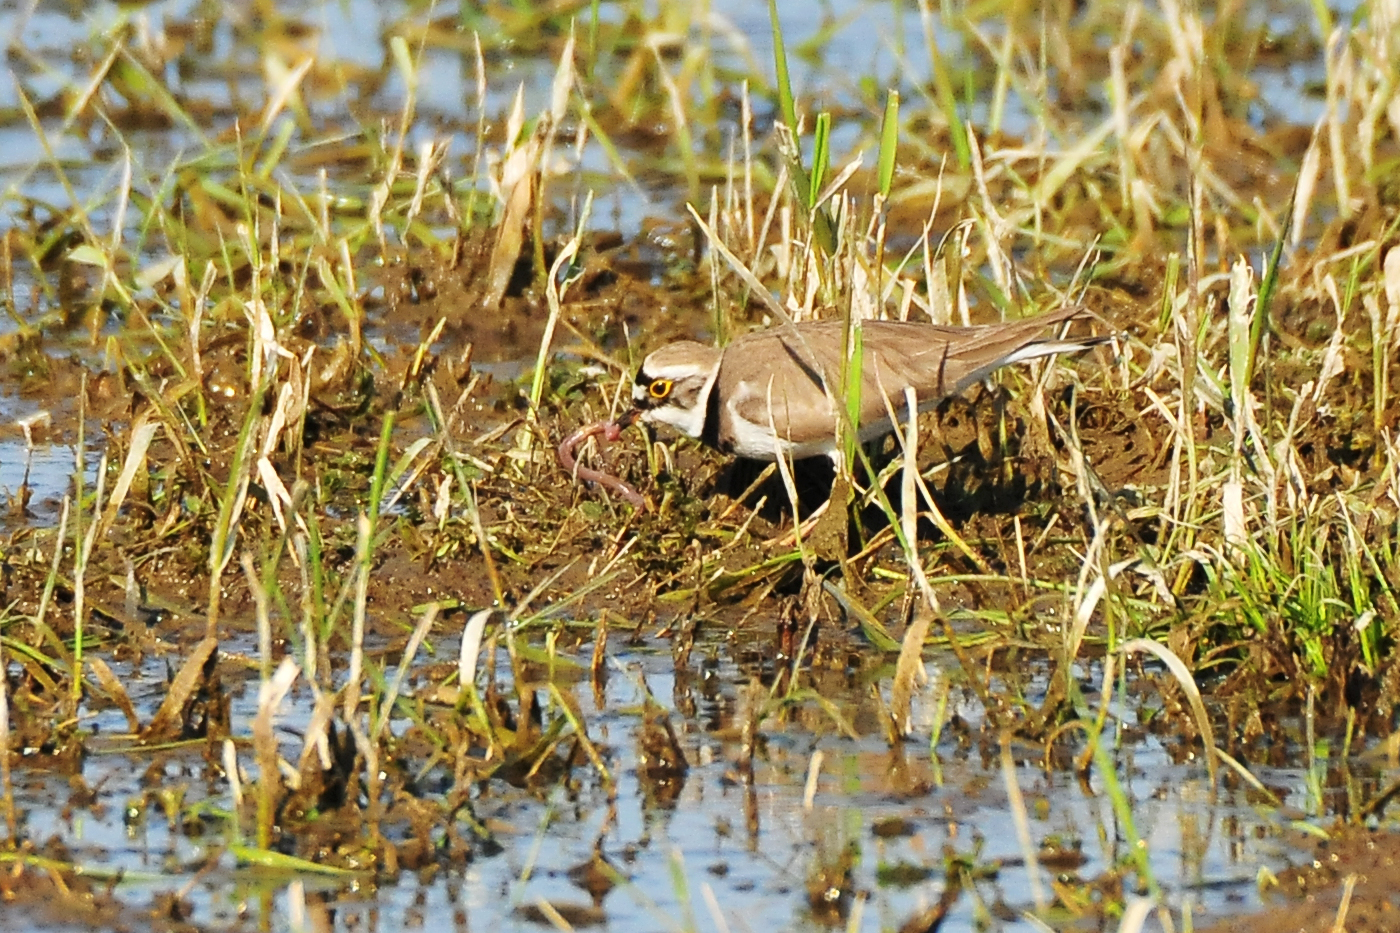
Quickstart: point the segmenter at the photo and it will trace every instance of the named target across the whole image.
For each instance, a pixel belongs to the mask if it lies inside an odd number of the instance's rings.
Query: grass
[[[684,5],[619,3],[543,13],[515,6],[465,11],[471,39],[411,13],[393,25],[380,71],[388,92],[300,41],[291,22],[248,24],[265,69],[232,60],[247,84],[214,105],[180,76],[201,69],[181,42],[134,44],[126,25],[95,31],[85,67],[30,53],[5,125],[29,128],[41,156],[6,185],[0,298],[18,333],[6,365],[79,452],[57,526],[14,521],[8,566],[25,591],[4,614],[0,734],[89,742],[84,717],[119,701],[103,673],[114,653],[152,651],[132,627],[101,624],[113,604],[133,615],[151,591],[179,592],[203,647],[174,647],[168,699],[129,738],[149,745],[198,736],[256,775],[224,831],[241,862],[310,856],[273,816],[362,809],[356,845],[328,862],[397,858],[394,795],[415,783],[393,771],[407,746],[451,776],[434,809],[437,851],[450,851],[479,782],[618,785],[616,765],[536,639],[616,610],[629,620],[675,613],[761,641],[795,619],[785,685],[754,707],[758,733],[806,710],[846,734],[852,717],[813,685],[807,664],[845,623],[867,632],[861,650],[887,657],[891,746],[916,729],[923,648],[946,645],[992,728],[1049,746],[1071,734],[1132,838],[1133,812],[1110,737],[1120,714],[1080,699],[1074,670],[1096,664],[1108,698],[1123,667],[1156,680],[1180,732],[1198,739],[1214,786],[1220,711],[1241,695],[1309,712],[1308,725],[1342,746],[1391,733],[1400,565],[1395,352],[1400,313],[1394,138],[1384,105],[1400,76],[1380,50],[1385,26],[1362,12],[1323,62],[1326,109],[1314,128],[1251,118],[1251,88],[1274,67],[1278,37],[1248,21],[1221,34],[1189,7],[1137,12],[1125,20],[1019,18],[1001,4],[960,12],[919,4],[923,48],[897,52],[931,63],[888,89],[859,81],[800,97],[778,4],[770,2],[772,71]],[[1014,372],[901,432],[884,473],[852,442],[846,460],[853,507],[879,517],[824,560],[810,528],[788,534],[798,483],[787,463],[758,516],[715,492],[722,457],[632,432],[613,463],[646,487],[657,508],[644,514],[565,482],[549,450],[574,424],[614,413],[640,354],[674,336],[732,336],[759,322],[843,315],[852,351],[840,379],[847,423],[859,406],[862,319],[992,320],[1083,298],[1121,338],[1111,352]],[[659,259],[632,263],[608,242],[606,201],[644,180],[669,218],[649,240]],[[259,714],[231,725],[211,657],[243,631],[255,632]],[[450,134],[427,108],[446,55],[469,59],[474,113]],[[470,638],[491,668],[478,687],[476,655],[439,673],[427,657],[464,608],[483,609]],[[1027,653],[1057,673],[1036,703],[988,670]],[[0,771],[10,848],[27,838],[8,757]],[[272,729],[282,703],[305,706],[308,726],[294,751]],[[499,63],[526,55],[542,76],[520,92]],[[97,425],[107,450],[89,484],[85,433]],[[519,383],[490,375],[490,358],[531,361]],[[1143,890],[1163,896],[1139,846],[1129,864]],[[145,148],[151,126],[181,139],[176,156]],[[1263,737],[1228,747],[1235,781]],[[1327,34],[1308,11],[1287,41]],[[1058,61],[1063,36],[1083,62]],[[427,704],[425,681],[453,702]]]

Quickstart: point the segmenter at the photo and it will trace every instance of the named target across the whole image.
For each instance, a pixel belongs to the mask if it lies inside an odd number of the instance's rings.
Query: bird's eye
[[[648,393],[650,397],[657,400],[661,400],[665,398],[671,393],[673,385],[672,379],[658,378],[651,381],[648,387]]]

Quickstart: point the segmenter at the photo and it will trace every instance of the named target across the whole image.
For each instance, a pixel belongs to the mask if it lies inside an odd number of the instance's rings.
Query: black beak
[[[620,429],[624,429],[636,423],[642,413],[640,409],[635,408],[631,408],[617,419],[616,423]]]

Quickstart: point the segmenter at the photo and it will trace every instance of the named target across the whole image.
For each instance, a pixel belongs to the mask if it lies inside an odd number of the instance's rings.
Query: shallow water
[[[892,929],[937,903],[946,886],[946,859],[958,858],[979,878],[955,900],[941,930],[1036,930],[1020,917],[1061,878],[1072,885],[1102,877],[1129,856],[1127,839],[1099,779],[1041,767],[1037,750],[1016,744],[1015,780],[1024,799],[1030,843],[1051,865],[1028,870],[1001,768],[998,741],[979,735],[978,703],[955,688],[948,711],[966,721],[968,732],[946,728],[935,750],[925,744],[948,656],[930,659],[931,685],[915,706],[916,739],[893,751],[878,733],[866,683],[821,674],[821,691],[856,726],[859,738],[843,737],[815,702],[763,720],[750,785],[740,768],[742,726],[762,692],[738,666],[721,658],[678,680],[667,651],[621,650],[601,698],[585,680],[559,686],[573,696],[616,782],[615,803],[587,763],[574,769],[571,784],[533,793],[490,780],[472,801],[476,817],[491,827],[502,849],[461,864],[376,885],[370,879],[300,878],[312,929],[396,931],[431,928],[538,930],[530,908],[542,900],[575,918],[593,902],[568,873],[589,860],[595,845],[627,880],[602,898],[595,920],[614,930],[677,928],[724,930]],[[61,839],[78,865],[128,873],[116,895],[136,907],[163,893],[183,892],[191,921],[208,927],[290,930],[293,875],[237,866],[223,849],[235,835],[216,819],[202,833],[171,826],[161,812],[159,791],[182,793],[184,807],[231,809],[228,782],[211,769],[201,748],[120,754],[125,719],[110,709],[84,721],[95,733],[80,777],[112,805],[75,809],[68,776],[20,766],[15,787],[35,839]],[[1156,738],[1123,743],[1116,761],[1154,876],[1175,908],[1189,905],[1198,921],[1251,903],[1260,867],[1279,869],[1292,853],[1284,820],[1234,788],[1212,795],[1200,761],[1179,762]],[[667,709],[692,768],[671,792],[638,771],[638,742],[643,680],[657,703]],[[114,663],[144,721],[165,692],[165,660],[150,654],[139,671]],[[841,911],[813,913],[807,889],[821,867],[839,863],[846,852],[850,877]],[[311,698],[303,687],[285,701],[278,726],[284,756],[295,762]],[[1254,773],[1299,813],[1309,808],[1306,771],[1259,768]],[[250,723],[256,707],[256,680],[226,676],[235,723]],[[431,802],[451,781],[439,768],[420,775],[421,796]],[[803,802],[810,769],[818,756],[821,763],[810,808]],[[450,635],[436,640],[438,658],[456,653]],[[391,812],[386,832],[401,838]],[[254,770],[246,747],[239,765]]]
[[[100,125],[84,133],[61,132],[63,121],[54,115],[41,120],[51,146],[80,197],[91,197],[118,184],[117,155],[128,148],[135,164],[136,186],[153,185],[231,126],[240,107],[263,100],[266,84],[257,49],[238,39],[239,12],[211,21],[197,0],[164,0],[132,8],[106,3],[87,5],[40,2],[26,18],[16,8],[0,9],[0,35],[13,35],[25,52],[14,67],[30,100],[42,101],[81,87],[95,63],[69,53],[122,22],[132,25],[139,42],[159,43],[170,24],[209,23],[200,58],[209,71],[168,74],[173,88],[215,115],[210,126],[134,130],[116,140]],[[795,94],[821,107],[846,108],[850,115],[834,121],[833,162],[839,166],[865,148],[867,166],[874,160],[872,131],[887,88],[900,88],[906,100],[922,103],[931,67],[917,6],[871,0],[779,3]],[[398,5],[348,0],[278,4],[278,13],[306,27],[315,37],[306,44],[322,62],[339,62],[351,78],[386,66],[385,29],[425,18]],[[458,178],[474,157],[476,121],[476,56],[464,51],[428,47],[422,56],[416,122],[409,148],[431,139],[449,140]],[[577,176],[606,208],[607,225],[632,240],[650,217],[683,217],[684,184],[675,178],[661,182],[653,168],[659,154],[652,147],[632,148],[624,137],[618,146],[641,185],[625,183],[595,139],[584,148]],[[772,40],[766,6],[735,0],[712,4],[710,17],[696,16],[691,35],[677,37],[682,48],[706,42],[720,71],[773,70]],[[1326,103],[1316,88],[1323,68],[1318,57],[1258,63],[1250,76],[1259,90],[1250,121],[1258,128],[1281,120],[1311,126]],[[526,115],[545,108],[557,64],[547,56],[514,52],[508,47],[490,52],[485,117],[494,124],[508,111],[518,89],[523,89]],[[0,129],[0,191],[59,206],[68,200],[32,130],[22,121]],[[308,112],[317,124],[358,132],[346,110],[354,109],[359,128],[371,129],[367,111],[397,117],[407,93],[400,74],[394,69],[366,100],[320,90],[307,94]],[[1267,25],[1277,36],[1308,35],[1314,26],[1307,4],[1278,4],[1245,25]],[[1013,88],[995,112],[1003,133],[1032,136],[1039,103]],[[931,23],[942,54],[955,62],[969,53],[951,30],[939,29],[936,13]],[[1101,119],[1107,99],[1101,87],[1090,86],[1085,131]],[[967,100],[964,117],[983,127],[992,115],[990,99]],[[723,156],[735,142],[736,126],[728,139],[697,138],[697,151]],[[370,186],[355,168],[347,179],[336,179],[336,193],[367,194]],[[294,188],[308,194],[320,188],[313,171],[286,177]],[[0,109],[18,108],[17,85],[0,81]],[[602,3],[599,17],[607,23],[622,15],[613,4]],[[983,26],[984,43],[1001,41],[995,21]],[[320,143],[297,134],[292,153]],[[761,100],[754,101],[762,125],[771,121]],[[576,27],[586,34],[587,11]],[[599,75],[602,88],[616,75]]]
[[[76,469],[75,450],[69,446],[44,443],[30,448],[21,441],[0,441],[0,496],[5,501],[16,502],[25,486],[30,490],[31,498],[26,511],[28,518],[41,525],[53,524],[58,520],[64,495],[71,494],[73,477]],[[96,463],[95,457],[85,464],[88,481],[95,479]]]

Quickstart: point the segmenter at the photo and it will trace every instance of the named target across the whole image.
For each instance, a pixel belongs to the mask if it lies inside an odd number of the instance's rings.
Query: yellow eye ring
[[[672,379],[658,378],[651,381],[647,390],[650,397],[657,400],[665,399],[671,392],[673,387]]]

